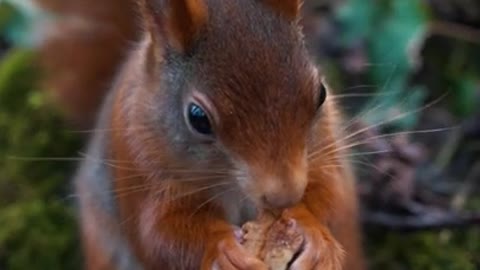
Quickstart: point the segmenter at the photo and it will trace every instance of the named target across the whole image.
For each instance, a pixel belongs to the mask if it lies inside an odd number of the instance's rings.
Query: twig
[[[434,34],[452,38],[480,45],[480,30],[475,29],[475,28],[460,24],[448,22],[437,21],[430,24],[427,31],[430,35]]]
[[[407,216],[395,215],[383,212],[365,212],[363,215],[363,223],[367,229],[376,228],[406,232],[413,232],[429,230],[439,230],[449,228],[458,228],[474,226],[480,226],[480,213],[472,213],[460,214],[449,212],[438,212],[430,214],[411,216]]]

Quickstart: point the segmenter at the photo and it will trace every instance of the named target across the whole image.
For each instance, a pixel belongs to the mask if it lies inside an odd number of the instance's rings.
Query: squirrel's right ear
[[[279,13],[284,16],[288,19],[293,21],[297,19],[299,17],[303,0],[260,0],[263,2],[268,5]]]
[[[201,31],[206,25],[208,17],[208,12],[205,0],[138,0],[145,24],[153,39],[164,44],[166,42],[175,49],[181,52],[185,52],[189,50]]]

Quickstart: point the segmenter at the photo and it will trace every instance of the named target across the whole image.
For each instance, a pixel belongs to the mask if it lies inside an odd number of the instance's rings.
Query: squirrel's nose
[[[267,208],[282,209],[290,207],[296,204],[302,199],[303,195],[303,190],[299,191],[294,189],[283,188],[279,190],[271,190],[266,192],[263,196],[263,202]]]
[[[262,190],[262,202],[266,208],[275,209],[282,209],[290,207],[300,202],[304,195],[307,185],[308,180],[307,171],[302,165],[299,169],[291,170],[282,174],[287,176],[277,176],[263,177],[263,181],[261,186]]]

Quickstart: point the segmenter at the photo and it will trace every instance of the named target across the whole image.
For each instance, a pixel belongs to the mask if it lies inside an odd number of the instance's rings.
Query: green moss
[[[75,269],[79,262],[77,234],[70,201],[65,199],[68,195],[69,177],[75,164],[59,161],[47,161],[42,159],[56,157],[68,157],[77,152],[80,144],[78,138],[64,127],[59,113],[49,105],[43,91],[40,91],[38,82],[39,74],[35,64],[35,56],[32,52],[23,50],[13,50],[8,53],[0,64],[0,269]]]
[[[407,269],[444,270],[473,270],[478,269],[480,262],[478,255],[480,252],[480,228],[474,228],[467,230],[448,231],[438,232],[427,232],[411,234],[388,233],[382,234],[377,234],[369,238],[369,256],[371,260],[372,269],[383,269],[402,270]]]
[[[56,201],[30,200],[27,200],[5,207],[0,213],[0,241],[3,250],[2,253],[8,258],[6,262],[9,269],[75,269],[78,259],[73,239],[75,235],[72,216],[63,203]]]

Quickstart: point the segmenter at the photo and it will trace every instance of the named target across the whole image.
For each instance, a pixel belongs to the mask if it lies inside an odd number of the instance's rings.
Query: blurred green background
[[[402,150],[414,145],[423,149],[423,159],[402,163],[412,175],[400,175],[396,177],[412,184],[403,191],[395,191],[391,194],[406,195],[402,203],[418,202],[441,210],[459,212],[480,210],[479,182],[480,177],[480,3],[476,0],[364,0],[322,1],[309,0],[305,6],[305,29],[309,46],[337,93],[350,117],[378,127],[380,135],[395,132],[412,132],[401,145]],[[74,201],[69,179],[76,165],[75,159],[82,148],[82,138],[64,120],[61,113],[51,102],[39,82],[42,72],[37,66],[35,24],[44,14],[19,0],[2,0],[0,4],[0,269],[79,269],[81,259],[73,209]],[[373,226],[365,229],[365,240],[372,269],[480,269],[480,230],[477,225],[419,230],[408,232]],[[368,201],[376,197],[368,188],[375,177],[375,166],[359,166],[362,185],[367,191],[362,194],[364,209],[372,208]],[[396,158],[390,154],[367,162],[383,162]],[[433,128],[446,129],[438,132],[413,132]]]

